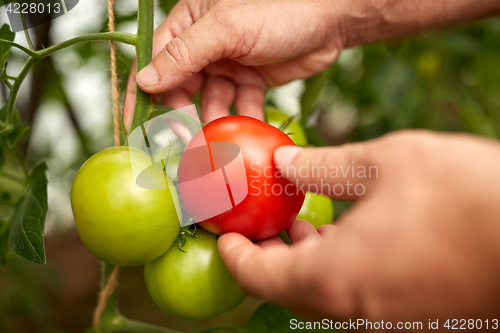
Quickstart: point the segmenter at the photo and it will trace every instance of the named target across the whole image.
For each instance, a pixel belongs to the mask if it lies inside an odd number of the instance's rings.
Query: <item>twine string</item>
[[[120,146],[120,125],[119,102],[119,97],[118,80],[116,66],[116,50],[114,41],[110,41],[111,81],[111,90],[113,106],[113,116],[114,138],[114,142],[115,146]],[[100,327],[101,318],[106,308],[108,299],[114,292],[118,283],[117,275],[118,277],[119,266],[115,266],[109,276],[105,287],[99,292],[98,303],[94,311],[93,318],[93,328],[98,330]],[[115,31],[113,5],[113,0],[108,0],[108,5],[107,7],[109,20],[108,21],[108,29],[111,33]]]

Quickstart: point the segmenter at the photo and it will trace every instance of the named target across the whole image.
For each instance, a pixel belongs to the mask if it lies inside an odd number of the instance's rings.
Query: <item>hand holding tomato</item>
[[[270,1],[248,0],[180,0],[155,32],[152,63],[137,74],[137,83],[146,92],[161,95],[163,105],[178,108],[191,104],[191,99],[201,89],[202,121],[207,122],[229,114],[229,108],[233,103],[239,114],[263,119],[262,105],[266,88],[276,86],[298,79],[304,79],[325,69],[332,64],[342,49],[365,43],[398,37],[424,30],[466,21],[480,17],[496,15],[499,8],[498,2],[485,0],[462,0],[458,6],[455,2],[423,0],[406,0],[393,3],[370,0],[344,1],[312,0],[284,0]],[[133,67],[128,83],[124,111],[125,128],[130,128],[135,103],[136,73]]]
[[[299,212],[306,194],[283,177],[272,161],[275,149],[282,146],[295,146],[292,140],[285,134],[274,127],[259,120],[245,116],[229,116],[215,120],[204,126],[202,130],[195,135],[186,148],[180,161],[178,174],[179,182],[179,195],[188,214],[194,217],[202,214],[226,198],[228,205],[225,209],[208,216],[203,220],[195,219],[202,228],[218,235],[229,232],[238,232],[253,240],[260,240],[275,236],[290,226]],[[226,148],[226,143],[233,144],[237,152],[241,149],[242,164],[238,167],[231,167],[231,163],[239,159],[232,159],[230,148]],[[219,162],[231,156],[231,161]],[[220,178],[209,178],[220,173]],[[208,202],[213,202],[213,205],[203,206]],[[221,182],[222,190],[216,190]],[[243,172],[243,177],[238,177],[239,172]],[[196,182],[194,186],[187,185],[191,182]]]
[[[283,147],[276,150],[275,159],[277,166],[309,167],[309,178],[297,178],[290,169],[287,179],[304,184],[328,183],[332,188],[336,185],[337,192],[329,193],[332,198],[359,201],[352,209],[340,217],[336,225],[320,227],[317,232],[309,222],[297,221],[287,230],[295,245],[287,246],[279,238],[263,241],[258,246],[239,234],[223,234],[219,240],[219,251],[227,266],[245,290],[256,296],[282,304],[309,319],[336,318],[365,318],[372,321],[420,321],[427,323],[428,319],[467,318],[493,318],[499,313],[500,247],[500,175],[496,170],[500,163],[500,144],[494,141],[462,134],[436,134],[418,131],[407,131],[391,134],[370,142],[351,144],[333,148],[309,148]],[[342,168],[378,168],[378,173],[367,179],[349,171],[338,178],[312,175],[312,165]],[[351,185],[362,185],[367,192],[350,195],[345,191],[340,194],[340,186],[346,186],[348,180]]]

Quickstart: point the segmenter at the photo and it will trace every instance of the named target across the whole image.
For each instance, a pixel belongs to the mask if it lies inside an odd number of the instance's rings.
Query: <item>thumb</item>
[[[379,167],[372,158],[374,145],[370,143],[355,143],[337,147],[315,148],[304,148],[293,146],[286,146],[275,149],[274,160],[277,167],[287,179],[300,188],[306,191],[323,194],[333,198],[345,200],[354,200],[358,199],[369,191],[373,184],[379,176]]]
[[[158,93],[167,91],[173,89],[192,76],[193,73],[197,73],[210,63],[219,60],[225,52],[226,48],[228,35],[224,29],[207,14],[183,32],[177,37],[171,40],[159,54],[155,57],[151,63],[140,71],[137,75],[137,82],[141,89],[149,93]]]

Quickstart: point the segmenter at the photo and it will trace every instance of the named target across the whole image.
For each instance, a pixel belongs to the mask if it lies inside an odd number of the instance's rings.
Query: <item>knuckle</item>
[[[384,157],[396,157],[405,152],[405,157],[410,152],[414,155],[420,155],[426,153],[433,152],[437,147],[435,143],[438,135],[428,130],[418,129],[409,129],[392,132],[380,138],[375,144]]]
[[[167,56],[170,57],[177,66],[182,69],[186,67],[189,61],[189,49],[187,41],[186,42],[185,37],[180,36],[176,37],[169,42],[164,49]]]

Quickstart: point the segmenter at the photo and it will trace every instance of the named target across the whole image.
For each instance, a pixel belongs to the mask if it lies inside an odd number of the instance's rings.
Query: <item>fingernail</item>
[[[302,147],[292,146],[283,146],[278,148],[277,148],[274,154],[274,160],[277,165],[284,166],[288,166],[292,165],[293,162],[298,154],[302,151]]]
[[[159,77],[157,73],[152,65],[148,65],[140,71],[137,75],[137,83],[141,86],[148,87],[152,87],[156,86],[159,82]]]

